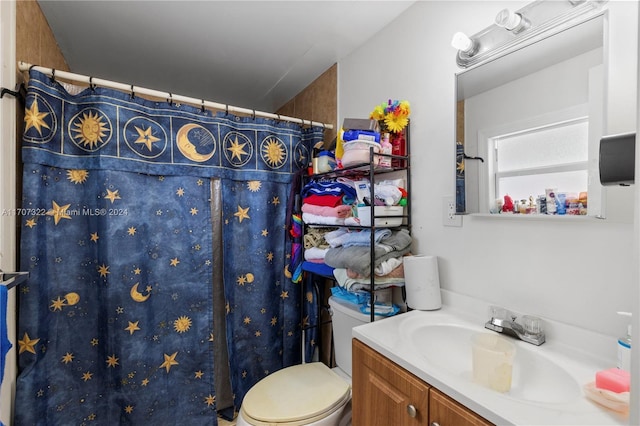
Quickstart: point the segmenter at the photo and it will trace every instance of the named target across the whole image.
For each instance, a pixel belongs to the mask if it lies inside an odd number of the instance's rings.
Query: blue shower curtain
[[[110,424],[216,424],[216,390],[214,385],[212,272],[219,264],[223,271],[227,316],[227,328],[232,384],[238,406],[248,388],[268,373],[300,361],[300,285],[290,283],[285,268],[288,249],[284,219],[292,173],[307,164],[310,146],[322,138],[321,129],[301,130],[298,125],[209,113],[193,107],[143,100],[130,94],[102,88],[89,88],[73,97],[58,82],[32,70],[26,102],[23,144],[23,198],[20,212],[22,269],[31,272],[19,295],[18,348],[19,374],[16,389],[16,425]],[[212,218],[210,177],[222,179],[223,218]],[[212,220],[223,220],[224,259],[212,258]]]

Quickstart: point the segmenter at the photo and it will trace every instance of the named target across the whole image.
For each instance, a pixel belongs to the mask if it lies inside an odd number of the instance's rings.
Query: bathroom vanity
[[[353,366],[352,385],[353,389],[352,404],[352,426],[393,425],[434,425],[480,426],[493,424],[407,371],[358,340],[353,339]]]
[[[544,322],[549,329],[546,342],[539,346],[513,339],[516,350],[513,366],[513,377],[510,390],[502,393],[474,383],[472,376],[472,337],[478,333],[496,333],[484,328],[485,318],[472,317],[467,310],[444,305],[442,309],[435,311],[413,311],[353,328],[353,359],[352,392],[353,425],[487,425],[492,424],[511,425],[625,425],[629,420],[622,415],[606,409],[588,399],[584,394],[583,386],[594,381],[596,372],[610,367],[616,361],[594,356],[595,349],[603,343],[583,330],[568,330],[574,336],[586,336],[587,347],[573,346],[577,339],[565,335],[561,325]]]

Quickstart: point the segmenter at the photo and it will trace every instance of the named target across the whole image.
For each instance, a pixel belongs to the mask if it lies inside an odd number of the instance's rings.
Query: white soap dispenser
[[[627,327],[627,335],[623,337],[618,338],[617,349],[617,368],[627,371],[630,371],[631,353],[631,326],[630,323]],[[631,317],[633,315],[628,312],[617,312],[619,315]]]

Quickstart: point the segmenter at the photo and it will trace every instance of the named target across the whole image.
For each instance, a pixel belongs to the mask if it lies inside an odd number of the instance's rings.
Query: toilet
[[[335,357],[337,366],[332,369],[320,362],[312,362],[284,368],[266,377],[254,385],[246,394],[239,412],[236,425],[241,426],[264,426],[268,425],[299,426],[346,426],[351,424],[351,386],[352,328],[370,321],[370,315],[361,313],[358,307],[331,296],[328,301],[332,312],[332,325]]]

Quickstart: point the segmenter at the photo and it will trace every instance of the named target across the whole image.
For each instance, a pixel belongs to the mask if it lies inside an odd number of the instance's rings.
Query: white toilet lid
[[[279,423],[296,422],[313,418],[322,418],[324,413],[328,414],[347,401],[350,396],[350,385],[341,378],[324,364],[319,362],[315,362],[288,367],[271,374],[260,381],[248,391],[242,403],[243,415],[261,422],[270,423]]]

